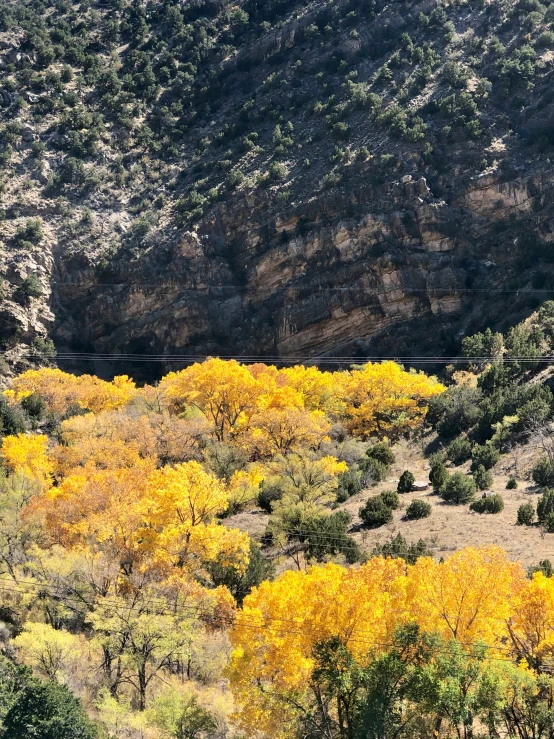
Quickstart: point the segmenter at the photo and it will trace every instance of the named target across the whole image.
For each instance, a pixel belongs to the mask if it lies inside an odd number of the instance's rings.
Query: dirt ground
[[[468,505],[454,506],[445,503],[429,489],[425,491],[401,495],[401,509],[394,512],[392,523],[377,529],[365,530],[354,535],[364,550],[371,550],[376,544],[387,540],[393,535],[400,533],[409,541],[426,540],[436,557],[441,557],[466,546],[492,543],[503,547],[512,559],[522,562],[525,566],[538,563],[542,559],[554,559],[554,534],[546,534],[537,526],[516,526],[517,509],[522,503],[529,502],[535,505],[540,495],[530,479],[529,471],[537,457],[537,451],[531,447],[522,449],[518,463],[519,478],[517,490],[506,490],[507,480],[514,471],[514,459],[509,455],[503,455],[493,470],[494,480],[490,490],[501,495],[505,504],[504,510],[497,514],[479,514],[470,510]],[[395,489],[400,474],[406,469],[412,471],[417,481],[428,481],[429,463],[424,457],[421,447],[413,444],[405,444],[395,447],[396,460],[390,479],[369,491],[364,491],[346,502],[343,507],[353,515],[354,521],[358,521],[357,511],[368,497],[386,489]],[[404,511],[411,501],[418,497],[430,503],[433,509],[429,518],[413,521],[403,521]],[[469,471],[469,462],[451,470]]]
[[[427,490],[401,495],[401,509],[395,511],[392,523],[376,529],[358,529],[359,522],[358,511],[367,498],[387,489],[395,490],[400,474],[407,469],[413,473],[417,482],[428,482],[429,465],[422,450],[428,439],[423,442],[400,443],[394,447],[396,460],[389,479],[376,487],[360,492],[339,507],[352,515],[352,535],[364,551],[371,551],[376,544],[383,542],[400,532],[410,542],[423,538],[438,559],[466,546],[492,543],[503,547],[512,559],[520,562],[525,566],[536,564],[543,559],[554,561],[554,534],[545,533],[537,526],[516,526],[517,509],[523,502],[530,502],[535,506],[540,494],[530,479],[530,471],[541,452],[531,443],[519,449],[516,460],[512,455],[503,455],[493,470],[494,480],[490,490],[503,496],[505,507],[500,514],[480,514],[470,511],[468,505],[460,506],[447,505],[438,496],[434,495],[430,486]],[[258,508],[236,515],[226,520],[226,525],[247,531],[258,541],[267,527],[268,516]],[[414,498],[421,498],[432,505],[431,517],[414,521],[403,521],[404,511]],[[510,475],[514,473],[517,462],[518,489],[506,490],[506,483]],[[469,462],[452,470],[469,471]]]

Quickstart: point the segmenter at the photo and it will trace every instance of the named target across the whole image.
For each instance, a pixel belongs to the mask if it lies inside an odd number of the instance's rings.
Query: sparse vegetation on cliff
[[[192,3],[131,1],[46,3],[3,0],[0,6],[0,61],[3,77],[0,99],[1,206],[4,219],[4,299],[9,316],[0,328],[4,349],[21,349],[55,329],[57,342],[83,352],[102,339],[105,349],[224,351],[290,350],[285,337],[296,332],[300,352],[335,347],[334,333],[325,336],[331,315],[351,353],[368,351],[378,326],[382,345],[453,354],[456,334],[483,328],[486,318],[515,321],[529,306],[531,295],[503,301],[488,291],[494,286],[548,288],[551,284],[548,231],[551,183],[544,167],[552,147],[550,123],[551,16],[548,5],[529,6],[515,1],[474,4],[469,25],[463,3],[436,5],[349,0],[337,3],[196,1]],[[266,289],[254,276],[280,270],[294,293]],[[165,334],[176,301],[185,304],[191,330],[178,325]],[[135,324],[137,285],[157,294],[143,297],[148,326]],[[466,289],[475,289],[486,309],[462,314]],[[41,292],[20,290],[21,282],[40,272]],[[417,315],[409,340],[393,326]],[[308,268],[300,276],[295,260],[301,252]],[[217,286],[231,302],[221,311]],[[287,253],[291,238],[307,242]],[[51,293],[58,324],[46,307]],[[393,272],[396,295],[385,287]],[[382,309],[394,320],[378,321]],[[183,235],[194,226],[199,236]],[[493,282],[490,264],[499,268]],[[317,293],[318,308],[308,306]],[[167,276],[170,262],[176,283]],[[403,310],[388,310],[392,301]]]

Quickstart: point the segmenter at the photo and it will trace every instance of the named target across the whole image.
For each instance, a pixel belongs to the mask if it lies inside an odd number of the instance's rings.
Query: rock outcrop
[[[471,244],[470,212],[480,227],[493,193],[506,193],[518,207],[527,208],[526,185],[519,182],[503,185],[489,178],[478,187],[472,182],[461,199],[465,210],[434,197],[423,175],[417,174],[361,195],[356,216],[345,218],[346,205],[337,195],[277,211],[268,206],[266,194],[234,198],[218,206],[196,231],[185,232],[170,246],[166,243],[137,258],[123,254],[101,271],[83,252],[68,259],[61,248],[53,248],[51,305],[55,315],[54,338],[59,348],[104,353],[261,355],[294,359],[323,356],[362,357],[384,351],[383,337],[396,328],[418,321],[419,325],[449,326],[465,307],[475,307],[474,295],[468,299],[468,283],[488,285],[505,276],[504,268],[492,268],[482,245]],[[427,346],[437,354],[437,334],[423,340],[406,337],[396,352],[419,353]],[[463,228],[459,225],[463,214],[466,220]],[[162,363],[160,370],[175,365]]]

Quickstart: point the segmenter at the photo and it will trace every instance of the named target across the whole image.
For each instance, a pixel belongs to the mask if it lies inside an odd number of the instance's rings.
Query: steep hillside
[[[74,2],[3,1],[0,5],[2,261],[3,284],[0,329],[3,348],[16,358],[29,347],[39,355],[51,352],[50,338],[61,351],[278,355],[297,358],[325,354],[362,357],[378,353],[450,355],[458,351],[460,337],[487,324],[506,326],[525,316],[554,284],[550,266],[553,181],[549,156],[553,145],[554,7],[532,0],[460,3],[365,0],[322,2],[197,0],[187,3],[114,0]]]

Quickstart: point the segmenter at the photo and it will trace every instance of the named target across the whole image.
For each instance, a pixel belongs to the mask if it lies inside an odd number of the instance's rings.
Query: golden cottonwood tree
[[[424,631],[437,632],[447,638],[455,638],[463,643],[481,640],[491,645],[506,632],[506,622],[512,610],[512,599],[515,588],[524,581],[524,573],[521,565],[510,562],[505,551],[492,545],[477,548],[469,547],[455,553],[442,563],[438,563],[430,558],[420,558],[410,570],[408,580],[408,596],[411,614]]]
[[[334,377],[332,373],[322,372],[317,367],[306,367],[302,365],[296,365],[289,368],[283,368],[279,373],[289,387],[293,388],[302,396],[304,407],[310,410],[332,411],[336,409],[337,398],[334,388]]]
[[[49,411],[60,414],[64,413],[74,403],[84,409],[94,412],[120,407],[129,402],[136,392],[135,384],[126,376],[115,377],[112,382],[106,382],[94,376],[88,375],[77,376],[63,372],[56,368],[44,368],[37,370],[29,370],[15,378],[10,389],[4,393],[17,402],[33,394],[40,396],[44,401]]]
[[[50,456],[54,466],[56,478],[68,477],[74,474],[82,474],[85,467],[89,473],[95,470],[102,470],[124,468],[130,468],[136,465],[140,465],[141,461],[147,457],[141,457],[139,441],[126,443],[120,439],[110,439],[106,437],[99,437],[84,441],[78,441],[67,446],[59,445],[52,449]],[[155,457],[149,458],[156,462]]]
[[[160,388],[177,410],[184,410],[187,405],[197,407],[210,422],[214,434],[218,440],[223,441],[236,434],[256,408],[257,401],[264,392],[264,388],[245,367],[234,360],[228,361],[217,359],[210,359],[201,364],[197,363],[180,372],[170,373],[160,382]]]
[[[139,506],[146,493],[148,477],[155,471],[155,463],[151,460],[137,460],[135,464],[129,467],[101,469],[86,467],[65,477],[60,484],[36,502],[34,507],[40,509],[45,517],[47,528],[54,541],[70,547],[80,547],[108,553],[117,560],[126,571],[130,571],[141,558],[142,554],[137,532],[143,524]]]
[[[198,462],[190,462],[157,470],[149,477],[146,493],[140,502],[139,510],[144,523],[138,534],[142,547],[147,549],[152,560],[167,576],[200,574],[207,562],[216,561],[236,566],[239,570],[246,567],[248,561],[250,542],[247,534],[221,526],[215,520],[216,515],[226,510],[229,502],[229,492],[219,480],[206,472]]]
[[[237,438],[237,442],[246,448],[252,457],[271,457],[278,454],[286,454],[291,451],[297,451],[303,448],[315,448],[323,441],[328,440],[327,434],[332,426],[322,410],[305,408],[307,398],[301,389],[284,384],[288,379],[283,370],[258,365],[255,376],[264,389],[264,393],[257,398],[256,406]]]
[[[48,436],[41,434],[19,434],[17,435],[4,437],[1,450],[4,463],[8,469],[15,473],[20,473],[37,482],[45,489],[50,486],[52,477],[53,467],[48,455]]]
[[[230,636],[234,648],[229,673],[238,708],[237,721],[246,732],[256,729],[266,736],[280,739],[291,735],[291,726],[317,698],[317,687],[311,680],[316,647],[332,639],[346,647],[359,667],[366,666],[390,649],[395,632],[402,625],[417,624],[421,630],[437,634],[441,640],[454,640],[472,656],[475,643],[481,642],[502,647],[508,633],[506,623],[515,605],[514,596],[525,582],[522,568],[510,562],[502,550],[493,546],[460,551],[441,564],[425,557],[408,567],[402,560],[375,558],[355,570],[332,565],[311,568],[307,573],[286,572],[273,583],[264,583],[245,598],[243,612],[238,615]]]
[[[123,572],[129,574],[137,568],[155,574],[163,580],[174,577],[186,579],[203,572],[206,563],[218,560],[240,570],[248,565],[250,542],[247,534],[221,526],[214,517],[227,509],[231,493],[218,479],[205,472],[199,463],[191,462],[156,470],[155,460],[138,458],[132,466],[103,469],[87,466],[69,475],[35,503],[34,507],[42,511],[49,531],[54,540],[66,546],[79,547],[106,552],[119,561]]]
[[[364,438],[375,436],[396,439],[421,425],[427,412],[427,401],[435,395],[442,393],[446,388],[435,379],[428,377],[423,373],[412,371],[408,372],[394,362],[384,362],[377,364],[367,363],[362,369],[336,374],[335,379],[336,392],[344,404],[343,416],[347,426],[351,434]]]
[[[257,464],[253,464],[246,470],[238,470],[234,472],[229,481],[229,504],[231,509],[238,510],[243,506],[255,500],[259,494],[260,485],[264,478],[263,468]]]
[[[302,449],[315,449],[321,442],[329,440],[328,434],[331,425],[322,411],[309,411],[302,408],[292,407],[278,408],[270,407],[252,416],[250,425],[240,437],[238,442],[248,450],[250,454],[259,457],[270,458],[279,454],[286,454],[293,451],[298,452]]]
[[[159,464],[186,461],[199,455],[199,439],[207,430],[206,426],[197,420],[189,420],[170,415],[168,411],[153,412],[130,406],[119,409],[76,416],[61,422],[60,429],[63,445],[59,445],[52,450],[52,456],[56,463],[56,473],[67,475],[76,467],[88,465],[103,468],[133,465],[138,457],[156,459]]]
[[[257,730],[274,739],[284,739],[292,736],[292,725],[300,713],[294,706],[302,707],[310,701],[310,678],[313,667],[313,647],[318,642],[337,635],[362,661],[373,643],[388,643],[405,610],[404,578],[405,566],[403,561],[379,558],[355,570],[332,564],[310,569],[307,574],[287,571],[273,583],[264,582],[245,599],[243,611],[238,614],[230,636],[234,648],[229,672],[234,696],[238,706],[237,721],[247,733]]]
[[[531,580],[523,581],[517,590],[508,624],[510,637],[516,656],[534,668],[539,669],[545,666],[551,671],[554,667],[554,583],[552,578],[548,578],[541,572],[535,572]]]

